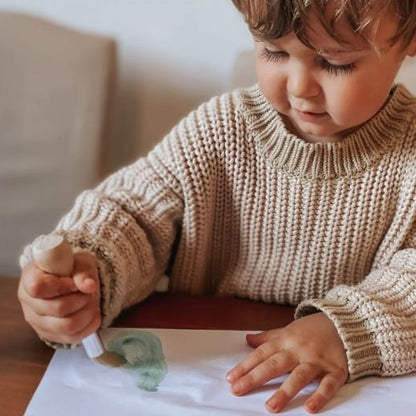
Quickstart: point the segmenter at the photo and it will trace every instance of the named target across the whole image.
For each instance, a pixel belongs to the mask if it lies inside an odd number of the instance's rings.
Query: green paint
[[[109,340],[106,346],[107,350],[115,352],[125,358],[127,362],[121,367],[131,373],[137,378],[137,386],[142,389],[148,391],[157,391],[159,384],[163,380],[167,373],[167,368],[161,342],[158,337],[150,332],[141,330],[127,330],[119,333]]]

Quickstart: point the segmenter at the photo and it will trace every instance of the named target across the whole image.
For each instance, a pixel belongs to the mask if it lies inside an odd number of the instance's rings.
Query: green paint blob
[[[142,389],[148,391],[157,391],[159,384],[163,380],[167,373],[167,368],[161,342],[158,337],[150,332],[141,330],[131,330],[121,332],[114,336],[106,345],[106,349],[116,353],[124,357],[126,361],[122,368],[131,373],[137,378],[137,386]]]

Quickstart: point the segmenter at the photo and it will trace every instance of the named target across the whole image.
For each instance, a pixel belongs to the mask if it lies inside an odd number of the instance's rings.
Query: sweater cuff
[[[313,299],[304,301],[298,305],[295,314],[295,319],[299,318],[306,315],[320,311],[324,313],[332,322],[335,326],[342,341],[347,355],[349,376],[348,383],[364,376],[375,375],[381,375],[381,362],[379,358],[378,350],[374,341],[375,337],[366,325],[366,321],[363,317],[363,311],[356,305],[362,303],[357,301],[357,294],[352,292],[349,287],[341,286],[328,293],[326,299]]]

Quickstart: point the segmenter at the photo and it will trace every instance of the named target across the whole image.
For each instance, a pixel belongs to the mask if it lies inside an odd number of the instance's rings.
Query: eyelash
[[[326,60],[322,58],[321,65],[322,69],[333,75],[339,75],[348,74],[352,72],[355,68],[355,64],[351,63],[342,65],[335,65],[330,63]],[[286,52],[273,52],[263,47],[261,54],[262,58],[263,58],[268,62],[279,62],[287,57]]]

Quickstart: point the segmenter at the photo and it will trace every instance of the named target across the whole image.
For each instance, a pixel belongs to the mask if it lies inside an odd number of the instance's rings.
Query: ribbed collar
[[[277,168],[296,175],[313,179],[331,179],[342,176],[353,177],[377,163],[380,158],[396,146],[398,142],[402,141],[408,128],[410,119],[415,116],[414,107],[416,100],[403,85],[398,85],[393,88],[388,102],[373,118],[340,142],[332,143],[308,143],[289,132],[285,126],[279,114],[272,107],[256,86],[247,89],[243,97],[241,109],[247,122],[249,131],[264,157]]]

